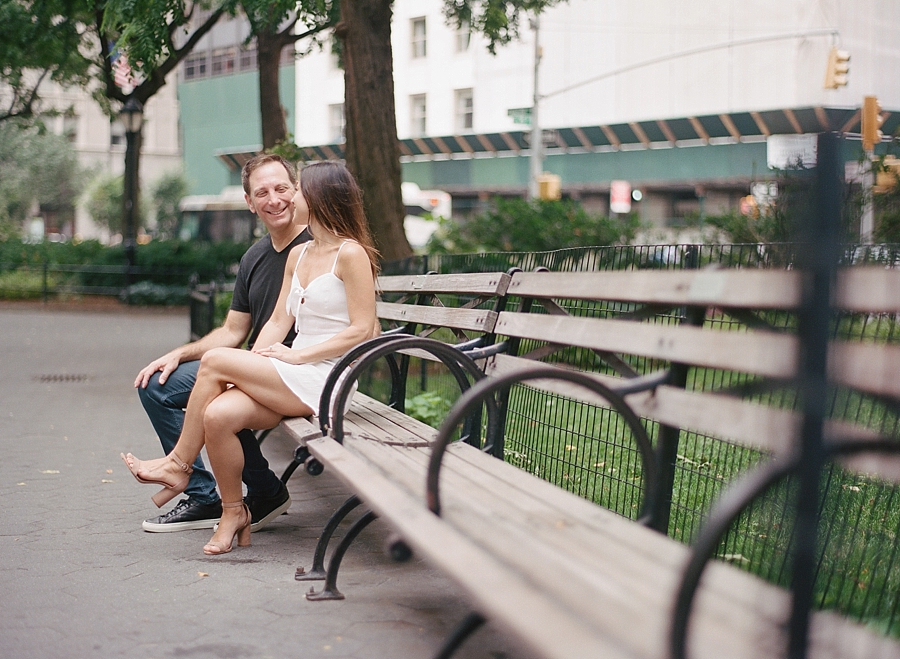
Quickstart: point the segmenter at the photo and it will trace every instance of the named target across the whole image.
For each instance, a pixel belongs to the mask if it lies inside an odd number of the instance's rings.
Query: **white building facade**
[[[563,191],[607,211],[610,181],[624,178],[645,191],[642,213],[660,226],[689,212],[733,209],[753,181],[775,177],[766,146],[784,136],[811,135],[827,129],[859,134],[858,110],[865,95],[875,95],[886,110],[900,108],[900,5],[896,0],[700,0],[690,2],[662,0],[570,0],[546,11],[540,18],[538,37],[542,52],[538,76],[540,126],[547,129],[544,168],[561,176]],[[533,103],[535,34],[526,18],[518,39],[489,54],[484,37],[446,25],[442,0],[395,0],[392,38],[397,126],[404,158],[404,179],[451,192],[455,201],[483,199],[490,194],[523,194],[528,182],[529,126],[522,123]],[[294,139],[314,158],[341,154],[343,74],[330,52],[316,52],[297,60]],[[848,85],[833,90],[823,86],[830,48],[846,49],[851,55]],[[898,116],[887,114],[886,133],[897,124]]]

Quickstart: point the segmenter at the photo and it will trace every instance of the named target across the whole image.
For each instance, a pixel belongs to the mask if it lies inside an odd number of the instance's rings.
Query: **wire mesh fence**
[[[168,268],[151,268],[135,266],[66,264],[44,262],[40,264],[0,263],[0,299],[38,299],[45,301],[52,299],[74,299],[90,296],[115,297],[131,303],[157,305],[178,305],[187,304],[190,291],[191,272]]]
[[[642,496],[640,462],[622,419],[615,412],[518,385],[510,394],[505,440],[506,460],[557,485],[632,519],[638,516]],[[822,481],[820,548],[816,594],[819,606],[838,610],[890,634],[900,636],[900,493],[895,485],[830,466]],[[501,253],[418,257],[384,265],[383,274],[451,273],[520,270],[583,271],[645,269],[679,269],[710,266],[730,268],[790,268],[794,260],[794,245],[787,244],[701,245],[649,245],[582,248],[540,253]],[[727,486],[766,455],[713,437],[682,431],[680,435],[668,535],[687,544],[693,540],[711,505]],[[749,507],[726,534],[718,550],[718,557],[784,586],[791,582],[789,554],[793,537],[791,506],[794,484],[790,481],[772,490]],[[685,385],[690,390],[723,391],[792,410],[797,402],[792,388],[760,388],[743,374],[693,368]],[[830,417],[898,436],[900,413],[882,401],[838,389],[829,393]],[[897,315],[843,314],[835,319],[832,335],[843,341],[900,342]],[[407,392],[409,399],[429,391],[448,406],[459,395],[455,384],[435,366],[412,360]],[[899,267],[900,245],[846,245],[842,254],[842,266],[874,265]],[[634,311],[628,304],[556,300],[569,314],[613,318]],[[552,357],[595,372],[610,373],[609,367],[588,350],[569,349]],[[797,326],[793,313],[772,314],[764,319],[773,331],[789,331]],[[727,327],[730,331],[747,331],[743,321],[718,313],[703,322]],[[640,375],[667,365],[632,358],[627,364]],[[654,322],[681,323],[681,310],[655,318]],[[649,436],[655,441],[660,428],[645,420]],[[526,352],[534,346],[522,345],[519,352]]]

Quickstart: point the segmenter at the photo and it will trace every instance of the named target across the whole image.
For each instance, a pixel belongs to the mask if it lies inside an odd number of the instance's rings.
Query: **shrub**
[[[449,412],[451,406],[450,402],[436,393],[425,391],[411,398],[405,399],[405,410],[408,415],[433,427],[437,428]]]
[[[33,299],[40,298],[43,293],[43,274],[39,272],[23,270],[15,270],[0,273],[0,299],[15,300]],[[57,280],[53,277],[48,277],[48,288],[54,288]]]
[[[120,294],[120,299],[128,304],[137,305],[173,306],[188,304],[189,287],[157,284],[149,281],[142,281],[129,287]]]
[[[528,252],[553,250],[583,246],[598,246],[631,242],[638,225],[636,216],[630,215],[620,220],[587,213],[579,203],[571,200],[530,202],[519,198],[509,199],[496,198],[489,211],[464,222],[444,219],[439,220],[439,228],[425,248],[432,254],[502,251]]]

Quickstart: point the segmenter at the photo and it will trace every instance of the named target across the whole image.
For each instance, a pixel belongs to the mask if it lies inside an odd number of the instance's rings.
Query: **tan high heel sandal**
[[[235,531],[227,546],[222,542],[211,539],[203,548],[203,552],[208,555],[218,555],[231,552],[236,538],[238,546],[250,546],[251,542],[251,514],[248,507],[241,501],[238,502],[222,503],[222,509],[242,507],[244,512],[245,520]],[[219,530],[223,527],[220,519]]]
[[[186,474],[184,478],[176,484],[172,485],[160,479],[150,479],[142,477],[139,473],[142,461],[129,453],[134,465],[129,464],[126,454],[119,453],[131,473],[139,483],[163,485],[163,489],[151,497],[157,507],[161,507],[176,496],[184,492],[189,482],[189,478],[193,471],[192,467],[180,460],[173,450],[167,456],[171,461],[175,463],[182,472]]]

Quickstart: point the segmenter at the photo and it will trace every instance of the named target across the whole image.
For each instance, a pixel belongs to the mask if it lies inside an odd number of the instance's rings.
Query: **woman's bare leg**
[[[274,427],[284,416],[261,405],[238,388],[234,386],[217,397],[207,405],[204,420],[206,444],[209,461],[216,478],[222,502],[241,502],[242,498],[241,476],[244,464],[243,450],[237,433],[244,428],[260,429]],[[219,554],[219,548],[229,546],[236,532],[247,522],[246,515],[242,507],[224,507],[218,528],[204,549],[204,553]]]
[[[216,398],[224,393],[230,384],[244,392],[262,406],[282,416],[306,416],[313,414],[313,410],[299,400],[283,382],[268,358],[245,350],[229,348],[215,348],[203,356],[195,385],[190,396],[181,435],[173,451],[179,461],[189,464],[193,462],[206,442],[204,420],[207,406]],[[141,477],[175,483],[183,476],[176,462],[168,458],[138,462]],[[126,454],[126,461],[131,465],[137,464],[132,454]]]

